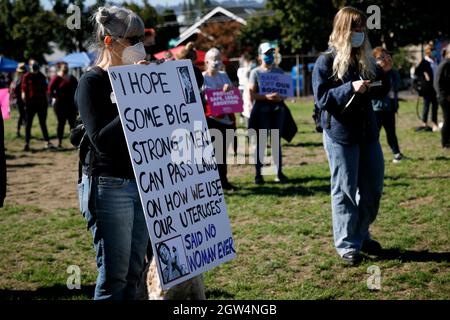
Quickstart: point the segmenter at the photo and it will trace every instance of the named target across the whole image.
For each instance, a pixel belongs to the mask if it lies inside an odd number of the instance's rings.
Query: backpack
[[[88,175],[91,176],[92,172],[92,167],[94,159],[95,152],[91,152],[89,159],[89,163],[86,163],[86,157],[89,151],[93,149],[90,141],[87,135],[85,127],[80,117],[79,116],[76,120],[75,128],[71,129],[69,140],[70,139],[71,144],[79,150],[79,173],[78,171],[79,184],[81,181],[83,166],[88,165]]]
[[[327,111],[323,110],[317,106],[316,102],[314,100],[314,107],[312,117],[314,121],[315,125],[315,128],[316,132],[322,133],[323,132],[323,128],[321,122],[321,117],[323,112]],[[326,129],[330,129],[331,127],[331,115],[328,111],[327,114],[326,125]],[[335,55],[334,51],[327,53],[326,54],[327,59],[334,59]]]

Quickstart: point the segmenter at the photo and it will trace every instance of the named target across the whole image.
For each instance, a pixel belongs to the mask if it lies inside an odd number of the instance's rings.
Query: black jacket
[[[440,100],[444,100],[446,97],[450,96],[450,59],[444,59],[439,66],[436,77],[435,78],[435,84],[434,86]]]
[[[415,76],[418,78],[423,80],[424,87],[423,88],[423,94],[426,95],[435,95],[436,93],[433,87],[433,83],[434,75],[430,62],[424,59],[419,63],[415,71]],[[424,73],[426,73],[430,76],[430,80],[428,82],[425,78]]]

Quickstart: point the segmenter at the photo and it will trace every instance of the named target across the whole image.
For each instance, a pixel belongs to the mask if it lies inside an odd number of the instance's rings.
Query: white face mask
[[[211,70],[218,71],[222,65],[222,62],[219,60],[209,60],[208,63],[208,65]]]
[[[365,39],[365,33],[363,32],[352,32],[351,43],[352,41],[352,47],[355,48],[360,48],[363,43]]]
[[[126,65],[131,64],[133,64],[141,60],[145,60],[146,54],[145,48],[143,42],[139,42],[135,44],[135,45],[127,47],[123,50],[122,55],[122,63]]]

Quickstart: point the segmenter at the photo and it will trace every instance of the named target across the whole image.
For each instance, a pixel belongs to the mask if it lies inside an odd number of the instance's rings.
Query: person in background
[[[259,74],[265,74],[270,73],[279,74],[283,74],[283,70],[274,66],[275,58],[275,49],[270,43],[264,42],[258,47],[258,52],[261,65],[253,69],[250,74],[249,83],[249,88],[251,100],[253,104],[252,110],[250,116],[248,128],[256,130],[256,150],[255,155],[256,161],[255,170],[256,168],[255,184],[263,184],[264,180],[262,175],[262,171],[264,155],[267,144],[268,130],[279,130],[279,135],[273,135],[278,137],[278,141],[271,141],[272,153],[276,169],[276,182],[283,183],[288,182],[288,178],[282,173],[281,131],[284,119],[284,98],[277,93],[269,93],[265,94],[259,93],[259,87],[258,78]],[[264,134],[260,133],[262,129]]]
[[[6,196],[7,177],[6,158],[4,142],[4,123],[2,115],[0,111],[0,208],[2,208],[4,203],[4,200]]]
[[[74,102],[74,97],[78,82],[74,76],[69,74],[69,68],[67,63],[63,62],[57,65],[58,70],[56,75],[52,78],[48,87],[48,94],[52,99],[52,103],[57,119],[57,127],[58,147],[61,148],[64,134],[64,128],[67,121],[71,129],[74,128],[77,115],[77,109]]]
[[[137,14],[128,9],[115,6],[99,7],[94,14],[95,27],[94,40],[97,47],[97,64],[81,77],[75,95],[75,100],[91,146],[84,163],[93,165],[84,165],[81,182],[78,186],[80,206],[80,210],[87,222],[88,227],[92,233],[95,248],[98,274],[95,290],[94,300],[133,300],[138,298],[145,265],[144,260],[149,240],[149,236],[129,153],[117,108],[111,98],[112,88],[107,71],[108,67],[132,64],[148,64],[145,60],[146,54],[143,43],[144,35],[144,24]]]
[[[197,54],[194,43],[192,42],[188,42],[184,48],[175,56],[176,60],[188,59],[192,62],[197,84],[202,83],[203,83],[203,76],[201,70],[197,67],[196,62],[197,58]],[[172,60],[173,55],[170,54],[167,58],[167,60]]]
[[[435,133],[435,131],[439,131],[438,122],[438,104],[435,90],[433,86],[434,81],[437,71],[437,65],[432,56],[433,49],[432,45],[429,44],[425,46],[425,56],[424,58],[417,67],[415,71],[415,77],[424,79],[423,98],[424,102],[423,106],[422,121],[422,125],[424,128],[428,128],[428,117],[430,103],[432,108],[431,113],[432,129]]]
[[[227,153],[228,147],[227,130],[236,130],[235,114],[226,114],[218,116],[214,116],[206,109],[206,117],[209,129],[217,129],[220,133],[220,137],[215,137],[214,144],[215,153],[218,164],[218,169],[223,190],[232,190],[237,189],[228,181],[227,174]],[[232,87],[232,83],[228,76],[224,71],[219,71],[223,64],[220,51],[216,48],[212,48],[206,52],[205,58],[206,70],[207,71],[203,72],[204,84],[202,90],[206,98],[206,89],[219,89],[228,92]]]
[[[22,80],[23,82],[23,77],[26,71],[26,66],[24,62],[20,62],[16,70],[16,78],[14,82],[13,81],[10,90],[13,101],[13,105],[17,107],[19,114],[17,125],[17,129],[16,133],[17,137],[21,137],[21,127],[26,125],[26,115],[24,102],[22,98],[21,90]]]
[[[27,123],[26,121],[25,144],[24,151],[30,151],[31,130],[34,117],[37,113],[44,140],[46,141],[46,148],[53,148],[49,138],[46,122],[47,118],[48,101],[47,96],[47,83],[46,78],[39,70],[39,65],[36,60],[32,59],[29,62],[29,72],[24,75],[21,86],[22,96],[25,106]]]
[[[383,126],[386,133],[388,143],[393,153],[393,163],[399,163],[404,157],[400,151],[399,145],[396,133],[395,117],[399,107],[398,97],[398,93],[401,83],[400,75],[396,70],[392,68],[393,63],[391,54],[385,49],[381,47],[376,47],[373,51],[373,55],[377,63],[387,74],[390,80],[390,90],[388,95],[382,99],[376,100],[372,100],[372,104],[377,120],[378,127],[380,131]]]
[[[147,55],[146,56],[146,60],[148,61],[152,60],[152,53],[153,55],[152,48],[155,43],[155,39],[156,33],[154,29],[152,28],[146,28],[144,32],[145,32],[144,43],[145,50]]]
[[[240,123],[248,126],[248,119],[250,115],[251,108],[251,104],[250,95],[248,87],[249,78],[252,67],[250,54],[246,53],[241,57],[240,66],[237,71],[237,74],[239,82],[239,88],[243,101],[243,111],[240,115]]]
[[[334,19],[332,32],[329,39],[329,50],[320,56],[316,61],[313,72],[313,90],[315,103],[321,110],[321,122],[323,130],[323,141],[329,164],[331,179],[331,196],[334,243],[337,252],[346,264],[355,265],[362,261],[361,251],[370,254],[379,254],[383,248],[378,242],[372,239],[369,228],[377,216],[383,189],[384,171],[384,161],[379,139],[379,130],[370,100],[384,98],[389,92],[389,79],[381,68],[377,66],[371,50],[366,27],[367,19],[363,12],[352,7],[344,7],[338,11]],[[371,83],[381,80],[381,86],[371,87]]]
[[[441,131],[441,141],[442,147],[446,149],[450,149],[450,44],[446,47],[445,54],[445,59],[441,63],[438,68],[434,86],[438,95],[438,98],[442,108],[444,121]]]

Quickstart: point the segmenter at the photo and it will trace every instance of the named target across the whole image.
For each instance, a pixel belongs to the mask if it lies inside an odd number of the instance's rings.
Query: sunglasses
[[[137,36],[135,37],[126,37],[125,39],[132,45],[134,45],[140,42],[143,42],[144,40],[144,36]]]

